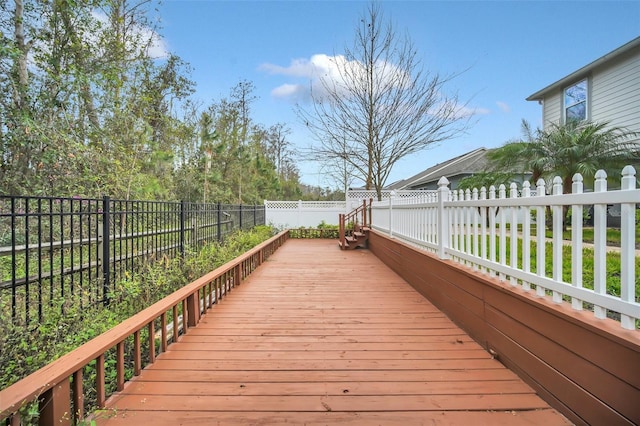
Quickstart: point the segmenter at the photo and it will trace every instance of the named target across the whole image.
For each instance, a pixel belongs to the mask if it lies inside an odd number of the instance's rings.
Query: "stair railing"
[[[342,248],[346,247],[346,237],[352,235],[354,231],[359,231],[364,227],[371,227],[371,212],[372,200],[371,198],[367,204],[367,200],[363,200],[361,206],[346,214],[339,214],[339,231],[340,245]]]

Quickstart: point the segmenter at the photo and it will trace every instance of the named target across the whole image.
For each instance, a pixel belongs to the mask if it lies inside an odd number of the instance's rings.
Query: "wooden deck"
[[[199,325],[183,337],[108,402],[108,409],[99,415],[100,425],[261,424],[352,424],[417,425],[421,424],[562,425],[570,422],[538,397],[531,388],[491,356],[424,298],[367,250],[340,251],[334,240],[289,240],[239,287],[207,313]]]

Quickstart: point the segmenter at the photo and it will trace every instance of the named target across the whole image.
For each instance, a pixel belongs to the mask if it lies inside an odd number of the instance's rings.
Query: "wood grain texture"
[[[476,341],[496,355],[502,363],[514,371],[546,400],[576,424],[640,424],[640,334],[636,331],[622,329],[617,321],[596,319],[591,312],[573,310],[569,303],[554,303],[548,299],[538,297],[535,293],[486,275],[453,261],[446,261],[373,231],[369,243],[370,250],[392,268],[419,292],[447,315]]]
[[[482,348],[449,319],[368,250],[340,251],[333,240],[289,240],[245,281],[204,315],[200,323],[158,357],[156,361],[109,400],[107,409],[97,415],[98,424],[112,425],[127,424],[350,424],[357,425],[482,424],[501,425],[538,424],[563,425],[571,423],[547,404],[525,383]]]

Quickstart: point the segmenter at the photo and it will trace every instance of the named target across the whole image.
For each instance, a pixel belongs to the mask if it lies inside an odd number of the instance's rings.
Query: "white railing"
[[[635,330],[640,316],[640,306],[636,294],[636,206],[640,204],[640,190],[636,188],[636,170],[629,165],[622,171],[621,190],[607,190],[607,175],[603,170],[596,172],[593,192],[584,193],[582,175],[574,175],[572,194],[562,194],[562,180],[557,176],[553,181],[551,195],[546,195],[545,180],[538,181],[535,193],[526,181],[520,190],[514,182],[507,193],[505,186],[469,191],[449,191],[447,178],[440,179],[438,192],[426,194],[412,202],[406,198],[398,200],[392,196],[385,200],[372,203],[372,228],[437,254],[441,259],[451,259],[522,288],[526,291],[535,291],[539,297],[551,297],[555,303],[570,302],[574,310],[590,309],[597,318],[611,317],[619,320],[623,328]],[[619,208],[621,243],[615,255],[607,245],[607,208],[610,204]],[[583,216],[592,205],[593,243],[584,243]],[[565,209],[569,209],[571,235],[570,240],[563,240],[563,222]],[[547,239],[543,230],[537,228],[536,224],[546,224],[549,219],[553,237]],[[568,256],[570,260],[570,271],[563,271]],[[613,257],[620,260],[606,262]],[[552,265],[548,271],[547,261]]]
[[[331,225],[337,225],[339,214],[345,213],[347,209],[347,203],[344,201],[275,201],[265,200],[265,219],[266,223],[278,229],[296,228],[305,227],[317,227],[320,223],[324,222]]]
[[[388,200],[392,198],[395,200],[414,200],[431,193],[437,193],[437,190],[381,190],[381,200]],[[368,202],[371,200],[377,200],[378,196],[376,190],[353,190],[351,189],[347,191],[346,197],[348,210],[350,211],[361,206],[363,201]]]

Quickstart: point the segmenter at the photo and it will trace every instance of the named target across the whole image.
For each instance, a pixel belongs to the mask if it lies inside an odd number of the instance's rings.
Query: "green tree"
[[[571,191],[573,176],[578,172],[586,179],[593,178],[597,170],[603,169],[612,175],[619,173],[624,165],[640,159],[640,133],[611,125],[607,122],[596,123],[592,122],[573,121],[563,124],[550,124],[548,129],[532,131],[528,123],[523,121],[523,140],[508,143],[490,152],[489,156],[494,172],[521,173],[528,172],[532,174],[531,180],[535,183],[540,178],[550,179],[559,175],[563,182],[563,192],[567,193]]]
[[[508,143],[492,152],[489,158],[493,160],[494,172],[531,172],[533,184],[541,178],[550,179],[558,175],[562,180],[564,194],[572,191],[573,176],[578,172],[586,179],[593,179],[597,170],[604,169],[610,177],[619,175],[623,166],[631,162],[637,162],[640,158],[640,133],[611,125],[607,122],[570,121],[564,124],[550,124],[548,129],[532,132],[528,124],[523,121],[523,132],[526,140]],[[569,210],[565,208],[565,216]]]

